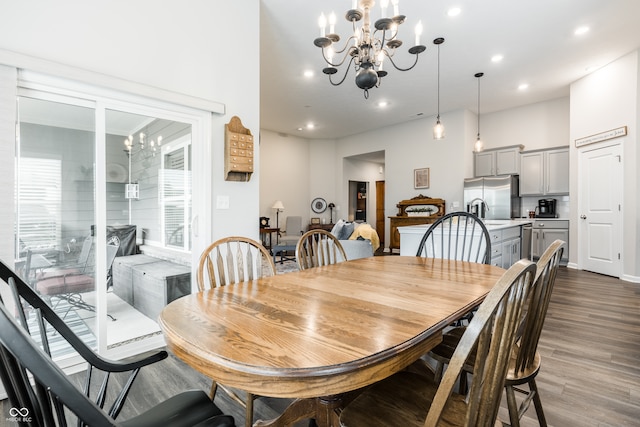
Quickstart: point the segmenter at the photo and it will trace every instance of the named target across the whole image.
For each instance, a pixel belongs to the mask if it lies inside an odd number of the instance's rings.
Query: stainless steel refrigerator
[[[505,175],[505,176],[470,178],[464,180],[464,207],[469,212],[473,212],[486,219],[504,219],[519,218],[521,210],[520,206],[519,185],[519,179],[518,175]]]

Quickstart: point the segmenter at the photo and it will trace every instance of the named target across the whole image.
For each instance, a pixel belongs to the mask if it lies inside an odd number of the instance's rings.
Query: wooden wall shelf
[[[225,125],[225,180],[230,181],[249,181],[254,170],[254,140],[250,130],[244,127],[237,116],[233,116],[228,124]]]

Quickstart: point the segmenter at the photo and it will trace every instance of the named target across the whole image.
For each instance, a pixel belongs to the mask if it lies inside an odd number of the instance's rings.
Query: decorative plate
[[[322,198],[316,198],[311,202],[311,207],[314,212],[319,214],[324,212],[326,210],[327,206],[327,205],[326,201]]]

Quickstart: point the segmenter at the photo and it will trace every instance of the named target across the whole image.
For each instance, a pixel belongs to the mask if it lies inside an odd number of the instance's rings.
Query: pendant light
[[[478,98],[477,118],[478,122],[477,127],[477,139],[474,146],[474,152],[481,152],[483,149],[483,143],[480,137],[480,78],[485,74],[481,72],[474,75],[478,80],[478,95],[477,100]]]
[[[441,37],[436,39],[432,42],[437,45],[437,67],[438,65],[437,74],[437,121],[433,129],[433,138],[437,140],[443,139],[445,136],[445,130],[440,120],[440,45],[444,42],[444,38]]]

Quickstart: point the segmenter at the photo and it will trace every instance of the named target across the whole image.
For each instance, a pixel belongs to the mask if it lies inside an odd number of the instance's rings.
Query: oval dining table
[[[255,422],[256,426],[285,426],[306,418],[314,418],[318,426],[337,426],[337,412],[343,404],[342,396],[381,380],[408,366],[440,342],[443,329],[479,304],[504,272],[503,268],[482,264],[407,256],[377,256],[263,278],[249,282],[224,286],[185,296],[170,303],[161,312],[159,320],[169,350],[190,366],[221,384],[250,392],[256,395],[294,399],[291,405],[275,420]]]

